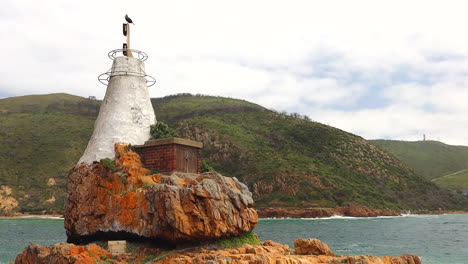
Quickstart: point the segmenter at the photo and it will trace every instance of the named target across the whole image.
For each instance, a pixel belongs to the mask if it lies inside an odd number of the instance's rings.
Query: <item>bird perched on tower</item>
[[[125,20],[129,23],[132,24],[134,24],[130,17],[126,14],[125,16]]]

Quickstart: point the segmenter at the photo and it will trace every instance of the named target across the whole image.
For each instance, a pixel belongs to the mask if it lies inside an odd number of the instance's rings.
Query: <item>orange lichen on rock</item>
[[[16,257],[15,264],[44,264],[48,263],[65,264],[71,263],[78,264],[94,264],[102,262],[111,257],[111,253],[95,244],[91,244],[86,246],[77,246],[73,244],[64,243],[60,243],[48,247],[35,244],[31,244],[26,247],[21,254]]]
[[[138,154],[130,150],[126,145],[116,143],[116,163],[120,171],[111,171],[99,163],[88,165],[83,163],[75,167],[69,175],[67,204],[65,210],[65,227],[70,242],[84,242],[81,238],[109,232],[125,233],[148,238],[156,238],[174,242],[181,241],[196,241],[236,235],[252,230],[258,222],[258,216],[254,209],[252,196],[247,187],[235,178],[225,177],[217,173],[193,174],[176,173],[169,175],[147,175],[150,171],[145,169]]]
[[[116,165],[120,168],[122,172],[127,173],[129,178],[142,176],[150,174],[150,169],[145,168],[140,156],[135,152],[130,150],[130,146],[128,144],[120,143],[115,144],[116,161]]]
[[[161,251],[153,249],[149,251],[145,249],[141,249],[133,254],[125,254],[117,256],[111,262],[120,264],[131,263],[139,263],[170,264],[174,263],[181,264],[200,264],[204,263],[241,264],[318,264],[333,263],[364,264],[421,264],[420,257],[413,255],[403,255],[398,257],[386,256],[379,257],[370,255],[348,256],[337,256],[330,250],[331,254],[325,255],[294,255],[299,249],[291,250],[289,246],[272,241],[266,241],[259,245],[244,245],[238,248],[219,250],[209,250],[201,248],[186,249],[182,252],[170,254],[165,256],[159,255]],[[16,259],[16,264],[44,264],[48,263],[63,264],[95,264],[101,262],[106,258],[110,258],[110,253],[96,245],[80,246],[76,246],[72,244],[61,243],[47,247],[33,244],[29,245]],[[317,245],[325,244],[318,240]],[[302,239],[305,241],[311,241],[311,239]],[[153,255],[153,259],[147,258]]]
[[[258,263],[269,264],[322,264],[326,263],[373,264],[421,264],[421,260],[416,255],[403,255],[399,257],[384,256],[380,257],[368,255],[352,256],[335,256],[331,250],[327,253],[330,255],[295,255],[293,250],[289,249],[289,246],[271,241],[266,241],[261,245],[245,245],[239,248],[222,250],[207,250],[201,249],[190,252],[178,253],[167,256],[164,260],[151,262],[161,264],[170,264],[174,263],[183,264],[214,263],[245,264],[250,263],[254,264]],[[325,245],[323,242],[319,241],[319,244]]]

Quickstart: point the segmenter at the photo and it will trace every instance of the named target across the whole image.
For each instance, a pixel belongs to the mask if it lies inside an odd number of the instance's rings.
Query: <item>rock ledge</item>
[[[134,255],[130,254],[126,254],[110,258],[110,253],[96,245],[80,246],[64,243],[55,245],[48,247],[31,244],[16,258],[16,264],[43,264],[47,263],[62,264],[94,264],[107,261],[114,264],[137,263],[147,263],[170,264],[174,263],[183,264],[200,264],[204,263],[221,264],[308,264],[340,263],[357,264],[421,264],[421,260],[416,255],[403,255],[398,257],[384,256],[380,257],[368,255],[350,256],[310,255],[295,255],[289,246],[271,241],[266,241],[259,245],[245,245],[239,248],[219,250],[209,250],[201,248],[197,248],[188,250],[150,256],[137,253]],[[318,244],[327,245],[322,242],[318,241]]]

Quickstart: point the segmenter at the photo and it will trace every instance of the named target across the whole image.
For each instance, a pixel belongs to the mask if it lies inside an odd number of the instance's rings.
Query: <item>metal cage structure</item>
[[[99,75],[98,78],[99,82],[107,86],[111,77],[116,76],[123,76],[125,75],[142,77],[145,78],[148,87],[152,86],[156,83],[156,79],[149,75],[144,72],[143,73],[139,72],[133,72],[122,70],[115,70],[109,69],[108,71]],[[137,54],[137,59],[141,61],[147,61],[148,56],[145,52],[133,49],[116,49],[108,52],[108,56],[112,61],[116,58],[121,56],[125,56],[124,54],[129,51],[133,54]]]
[[[108,53],[108,57],[112,60],[114,60],[119,54],[123,54],[121,55],[124,56],[124,52],[128,52],[129,50],[132,54],[134,53],[138,55],[138,57],[137,58],[142,61],[146,61],[148,57],[148,56],[145,52],[133,49],[117,49],[113,50]]]

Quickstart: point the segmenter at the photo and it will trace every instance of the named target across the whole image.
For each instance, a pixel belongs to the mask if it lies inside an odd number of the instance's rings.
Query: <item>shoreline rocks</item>
[[[285,217],[294,218],[321,218],[335,216],[365,217],[390,216],[398,216],[405,212],[401,210],[383,209],[374,209],[368,208],[364,206],[356,204],[352,204],[347,206],[338,208],[271,208],[257,209],[260,218],[281,218]]]
[[[44,264],[48,263],[63,264],[93,264],[111,260],[111,263],[120,264],[130,263],[185,264],[217,263],[222,264],[254,264],[258,263],[271,264],[310,264],[333,263],[388,264],[421,264],[420,257],[413,255],[403,255],[398,257],[365,255],[351,256],[335,256],[326,244],[316,239],[297,239],[295,244],[299,245],[293,251],[289,246],[272,241],[266,241],[259,245],[250,245],[246,244],[238,248],[226,249],[216,249],[194,248],[182,250],[161,252],[156,255],[148,254],[140,254],[147,249],[142,249],[138,252],[131,252],[117,256],[113,256],[106,250],[94,244],[86,246],[80,246],[64,243],[56,244],[48,247],[32,244],[27,247],[16,259],[15,264]],[[326,253],[322,254],[325,248]]]
[[[441,214],[464,214],[468,213],[467,211],[428,210],[419,210],[413,211],[386,209],[373,209],[357,204],[352,204],[347,206],[336,208],[267,208],[257,209],[257,212],[260,218],[322,218],[334,216],[363,217],[393,216],[400,216],[406,214],[428,215]]]
[[[47,264],[51,263],[58,264],[67,264],[71,263],[82,264],[94,264],[112,257],[112,255],[106,250],[95,244],[92,244],[84,246],[78,246],[73,244],[63,243],[59,243],[49,246],[50,247],[34,244],[28,245],[16,258],[15,263],[28,264]]]

